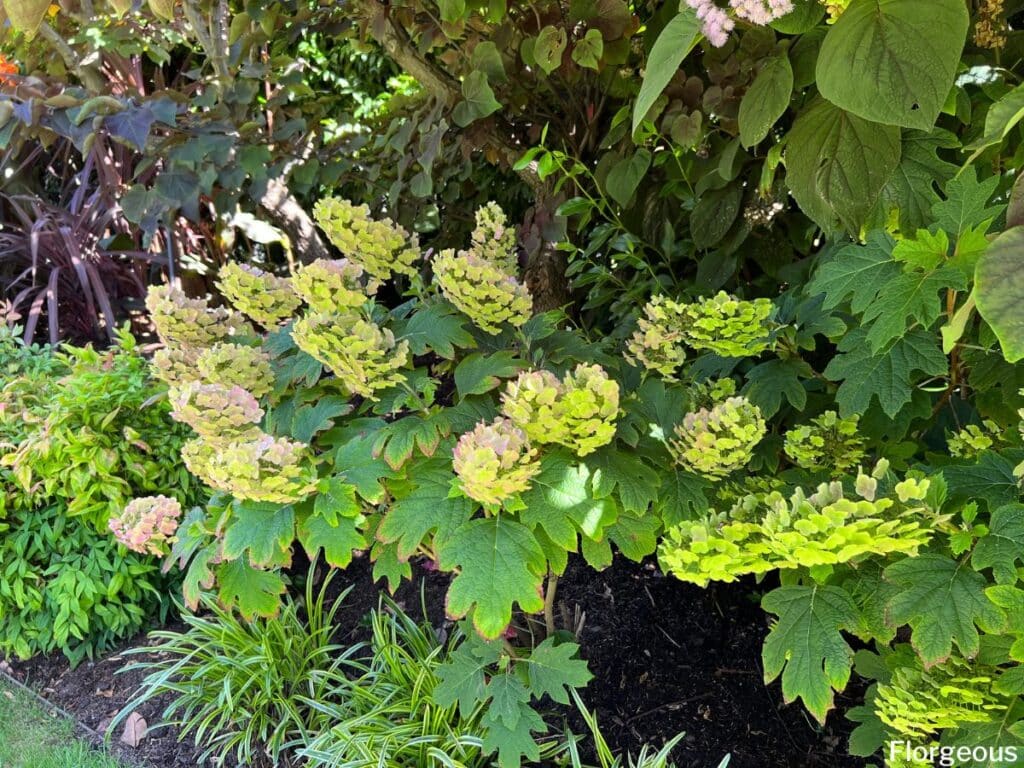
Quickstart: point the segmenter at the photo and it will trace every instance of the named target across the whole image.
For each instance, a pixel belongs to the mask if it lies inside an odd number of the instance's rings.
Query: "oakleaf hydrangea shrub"
[[[105,351],[67,346],[59,348],[24,347],[7,328],[0,329],[0,515],[0,653],[26,657],[60,650],[74,663],[114,646],[170,606],[169,585],[154,554],[164,554],[173,538],[181,508],[202,500],[201,486],[181,464],[180,453],[188,431],[171,420],[161,386],[150,379],[146,364],[129,333],[118,333],[118,344]],[[154,509],[150,501],[130,502],[135,496],[161,499]]]

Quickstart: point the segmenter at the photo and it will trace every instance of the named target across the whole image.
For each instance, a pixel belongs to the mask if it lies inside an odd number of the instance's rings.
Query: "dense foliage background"
[[[756,578],[774,625],[764,647],[764,675],[823,722],[854,671],[871,683],[849,748],[870,756],[884,743],[1024,746],[1022,437],[1024,398],[1024,212],[1020,182],[1022,3],[1000,0],[687,0],[683,1],[239,3],[215,0],[90,3],[5,0],[0,138],[4,151],[0,267],[9,318],[27,338],[109,339],[124,319],[163,342],[153,364],[177,419],[193,429],[182,460],[214,492],[208,505],[190,508],[179,478],[135,490],[152,498],[114,513],[119,538],[171,555],[184,571],[184,596],[194,608],[208,589],[245,617],[276,615],[299,548],[340,568],[364,550],[392,588],[424,557],[453,575],[447,611],[494,641],[518,614],[541,614],[536,636],[555,636],[556,582],[574,553],[599,570],[617,555],[641,561],[655,553],[663,571],[696,584]],[[484,716],[503,765],[536,757],[530,688],[509,673],[499,692],[478,667],[459,695],[514,714]]]

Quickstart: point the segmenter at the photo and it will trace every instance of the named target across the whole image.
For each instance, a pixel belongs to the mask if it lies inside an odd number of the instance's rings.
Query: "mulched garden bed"
[[[651,563],[638,565],[618,557],[613,566],[598,574],[581,562],[572,561],[557,590],[560,613],[582,623],[579,643],[595,677],[583,695],[612,747],[637,751],[644,742],[659,745],[682,730],[687,734],[673,755],[680,767],[715,768],[726,753],[732,753],[731,768],[853,768],[866,762],[845,755],[850,725],[840,713],[859,702],[849,696],[837,696],[838,713],[832,713],[823,729],[798,704],[784,705],[778,683],[763,685],[760,649],[769,621],[758,605],[758,589],[766,589],[746,582],[703,589],[662,576]],[[15,676],[94,731],[102,732],[121,706],[130,699],[142,676],[136,672],[115,674],[132,660],[119,652],[70,670],[63,656],[40,657],[27,662],[9,662]],[[352,585],[340,615],[339,641],[363,637],[359,619],[378,603],[378,591],[366,560],[359,560],[334,578],[332,592]],[[117,744],[114,752],[129,762],[154,768],[193,768],[199,765],[191,745],[180,743],[173,731],[161,730],[147,736],[136,749]],[[402,586],[396,598],[408,612],[418,616],[422,596],[432,623],[441,625],[448,576],[419,568],[416,581]],[[138,709],[150,725],[156,723],[166,702],[156,701]],[[573,713],[568,720],[575,734],[586,733],[582,719]],[[123,648],[145,644],[144,634]]]

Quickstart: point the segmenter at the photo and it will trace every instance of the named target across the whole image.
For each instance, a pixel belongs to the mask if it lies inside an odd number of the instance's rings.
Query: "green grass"
[[[52,716],[27,695],[10,687],[4,681],[0,681],[0,768],[126,768],[122,763],[90,746],[76,736],[74,725],[68,720]]]

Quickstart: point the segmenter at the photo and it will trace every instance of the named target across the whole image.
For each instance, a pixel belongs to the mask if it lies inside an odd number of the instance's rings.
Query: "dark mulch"
[[[798,704],[784,705],[778,683],[764,685],[759,653],[769,622],[759,607],[754,584],[714,585],[705,590],[660,575],[651,564],[639,565],[618,558],[613,566],[599,574],[575,560],[558,585],[559,612],[574,622],[582,619],[581,646],[595,677],[583,697],[595,713],[611,746],[636,752],[644,742],[659,745],[682,730],[687,733],[674,755],[680,768],[715,768],[726,753],[732,753],[731,768],[856,768],[865,762],[845,755],[849,726],[840,711],[859,702],[845,696],[836,697],[840,712],[833,712],[823,729]],[[137,672],[114,674],[128,663],[120,652],[71,670],[62,656],[11,663],[15,676],[76,717],[89,729],[101,731],[135,690],[142,676]],[[365,637],[359,620],[377,604],[379,594],[366,561],[358,560],[332,580],[332,593],[352,585],[339,616],[339,641]],[[178,743],[175,732],[164,730],[152,734],[137,748],[119,747],[125,759],[154,768],[193,768],[199,764],[190,745]],[[418,568],[416,580],[401,589],[395,599],[410,613],[417,616],[423,603],[434,626],[442,625],[447,576]],[[159,721],[164,701],[146,704],[138,711],[151,724]],[[573,713],[568,721],[575,734],[585,732],[583,721]],[[144,644],[141,636],[124,647]]]

